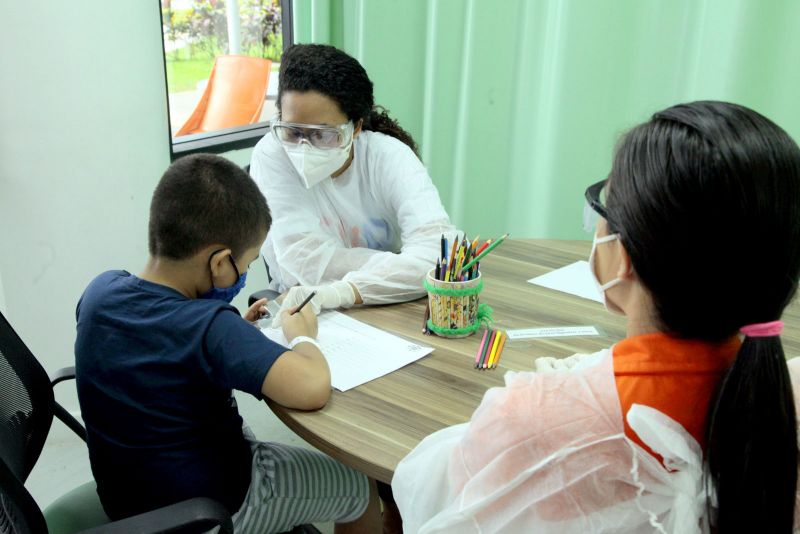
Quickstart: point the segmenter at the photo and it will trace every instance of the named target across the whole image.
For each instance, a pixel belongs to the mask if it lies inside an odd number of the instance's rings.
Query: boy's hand
[[[360,295],[357,296],[355,287],[347,281],[338,281],[330,284],[319,286],[295,286],[288,291],[281,305],[281,311],[294,308],[304,301],[307,296],[313,292],[317,293],[305,307],[312,307],[316,315],[323,309],[348,308],[361,301]],[[281,325],[282,312],[273,319],[272,327],[276,328]]]
[[[297,307],[281,312],[281,323],[284,335],[285,335],[287,342],[291,342],[295,337],[304,336],[310,337],[316,339],[318,332],[317,316],[313,309],[307,305],[299,312],[293,315],[291,314]]]
[[[254,322],[260,319],[267,314],[267,307],[266,309],[267,299],[263,298],[257,301],[251,306],[248,309],[244,316],[244,319],[250,322]]]

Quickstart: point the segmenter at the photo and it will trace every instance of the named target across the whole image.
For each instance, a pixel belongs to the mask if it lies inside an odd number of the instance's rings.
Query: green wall
[[[796,140],[800,138],[800,2],[791,0],[295,0],[295,42],[321,42],[335,44],[362,61],[375,85],[377,103],[386,106],[422,146],[422,156],[454,222],[472,235],[493,236],[509,230],[515,237],[588,238],[581,228],[584,188],[608,174],[613,147],[620,134],[657,110],[679,102],[701,99],[729,100],[752,107],[782,125]]]

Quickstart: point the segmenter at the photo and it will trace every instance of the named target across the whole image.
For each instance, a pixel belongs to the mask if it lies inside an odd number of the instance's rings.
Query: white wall
[[[4,3],[0,23],[0,254],[0,307],[48,372],[74,363],[75,306],[84,288],[93,277],[107,269],[125,269],[137,274],[147,259],[147,223],[150,198],[155,185],[169,163],[167,111],[158,1],[154,0],[82,0],[78,2],[37,1]],[[267,286],[262,262],[254,262],[247,287],[234,303],[243,309],[248,293]],[[78,407],[71,387],[59,388],[58,397],[72,411]],[[250,149],[229,153],[230,158],[241,165],[249,162]]]
[[[154,0],[85,0],[69,2],[37,1],[4,3],[0,22],[0,244],[0,273],[5,291],[5,308],[10,321],[48,371],[74,363],[75,304],[87,283],[98,273],[116,267],[138,272],[146,260],[148,206],[152,190],[169,162],[166,104],[158,3]],[[76,409],[74,395],[67,396],[68,409]]]

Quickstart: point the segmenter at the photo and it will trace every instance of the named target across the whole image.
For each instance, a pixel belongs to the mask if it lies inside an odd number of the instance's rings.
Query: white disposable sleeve
[[[255,151],[250,171],[269,202],[273,223],[266,247],[273,247],[276,266],[283,289],[296,285],[319,285],[339,280],[349,281],[356,288],[365,304],[384,304],[407,301],[424,295],[423,282],[426,273],[433,267],[439,254],[442,233],[452,242],[455,236],[455,230],[442,206],[437,192],[424,167],[410,150],[400,150],[374,158],[369,162],[367,170],[372,176],[371,189],[359,198],[344,200],[327,194],[324,188],[309,191],[297,180],[287,178],[286,159],[273,148],[268,158],[263,152]],[[324,220],[346,220],[365,208],[362,204],[366,201],[384,204],[395,216],[400,232],[401,246],[399,252],[380,251],[361,247],[349,247],[343,239],[324,230]]]

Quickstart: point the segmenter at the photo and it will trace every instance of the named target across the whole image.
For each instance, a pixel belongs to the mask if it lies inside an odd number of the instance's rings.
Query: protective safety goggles
[[[605,204],[606,199],[605,188],[608,179],[604,179],[588,187],[585,191],[585,196],[586,202],[584,207],[583,220],[583,224],[584,230],[590,233],[594,233],[598,222],[600,218],[608,220],[607,211]]]
[[[297,146],[304,140],[309,144],[317,148],[325,150],[340,148],[347,146],[352,139],[354,128],[352,121],[336,126],[304,124],[285,122],[275,117],[270,122],[271,131],[278,141],[287,146]]]

